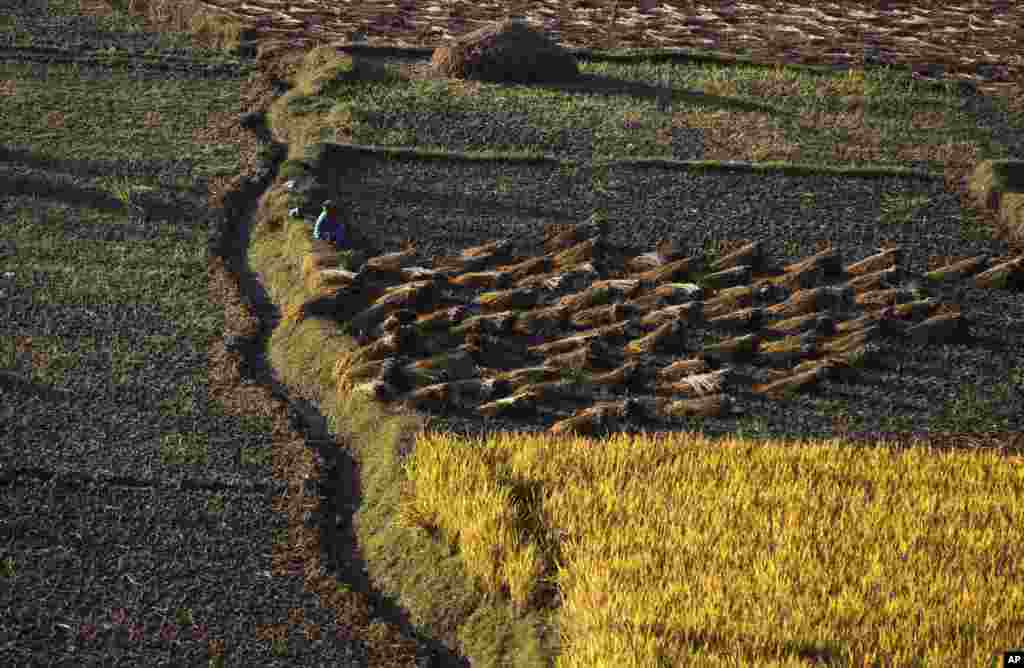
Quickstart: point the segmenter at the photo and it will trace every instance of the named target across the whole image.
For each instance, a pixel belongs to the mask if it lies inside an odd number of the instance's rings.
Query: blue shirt
[[[325,209],[317,219],[313,234],[314,239],[334,241],[336,245],[342,245],[344,241],[344,230],[342,224],[337,219],[336,214],[330,213]]]

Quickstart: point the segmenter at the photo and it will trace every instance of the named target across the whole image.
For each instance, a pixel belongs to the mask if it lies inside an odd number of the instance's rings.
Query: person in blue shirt
[[[313,233],[313,239],[332,241],[338,250],[347,246],[344,227],[338,217],[336,208],[332,200],[326,200],[323,204],[323,209],[316,222]]]

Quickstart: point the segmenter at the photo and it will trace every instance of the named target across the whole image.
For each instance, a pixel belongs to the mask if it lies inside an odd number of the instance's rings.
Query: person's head
[[[331,200],[325,200],[322,205],[324,210],[328,212],[334,212],[336,209],[334,202]]]

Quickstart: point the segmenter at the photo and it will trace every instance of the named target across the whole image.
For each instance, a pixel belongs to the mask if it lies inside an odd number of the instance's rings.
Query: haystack
[[[516,20],[507,20],[488,25],[455,39],[454,43],[436,48],[431,59],[431,69],[437,74],[451,78],[496,82],[531,83],[570,81],[579,77],[579,70],[575,57],[543,34]]]

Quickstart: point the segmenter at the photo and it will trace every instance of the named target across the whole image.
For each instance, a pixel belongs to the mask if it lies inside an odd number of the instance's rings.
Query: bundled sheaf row
[[[957,308],[939,303],[904,285],[911,278],[920,283],[971,279],[979,287],[1000,287],[1024,273],[1024,256],[996,263],[979,256],[912,278],[900,267],[901,249],[897,246],[847,266],[832,247],[782,268],[768,266],[760,241],[751,242],[714,261],[686,254],[666,241],[653,252],[630,256],[607,245],[601,224],[585,223],[552,233],[544,241],[545,255],[513,258],[509,241],[500,240],[435,260],[431,268],[412,266],[414,249],[371,258],[357,272],[334,268],[338,254],[316,250],[305,262],[306,277],[319,289],[319,310],[347,323],[360,345],[337,362],[335,377],[341,392],[361,392],[423,411],[477,414],[481,417],[522,420],[544,415],[555,420],[554,430],[588,433],[614,429],[625,423],[654,424],[688,416],[712,416],[742,412],[735,402],[737,390],[777,398],[812,387],[818,380],[855,372],[883,352],[887,338],[923,345],[956,341],[968,336],[968,321]],[[764,367],[768,382],[760,382],[735,368],[740,363]]]

